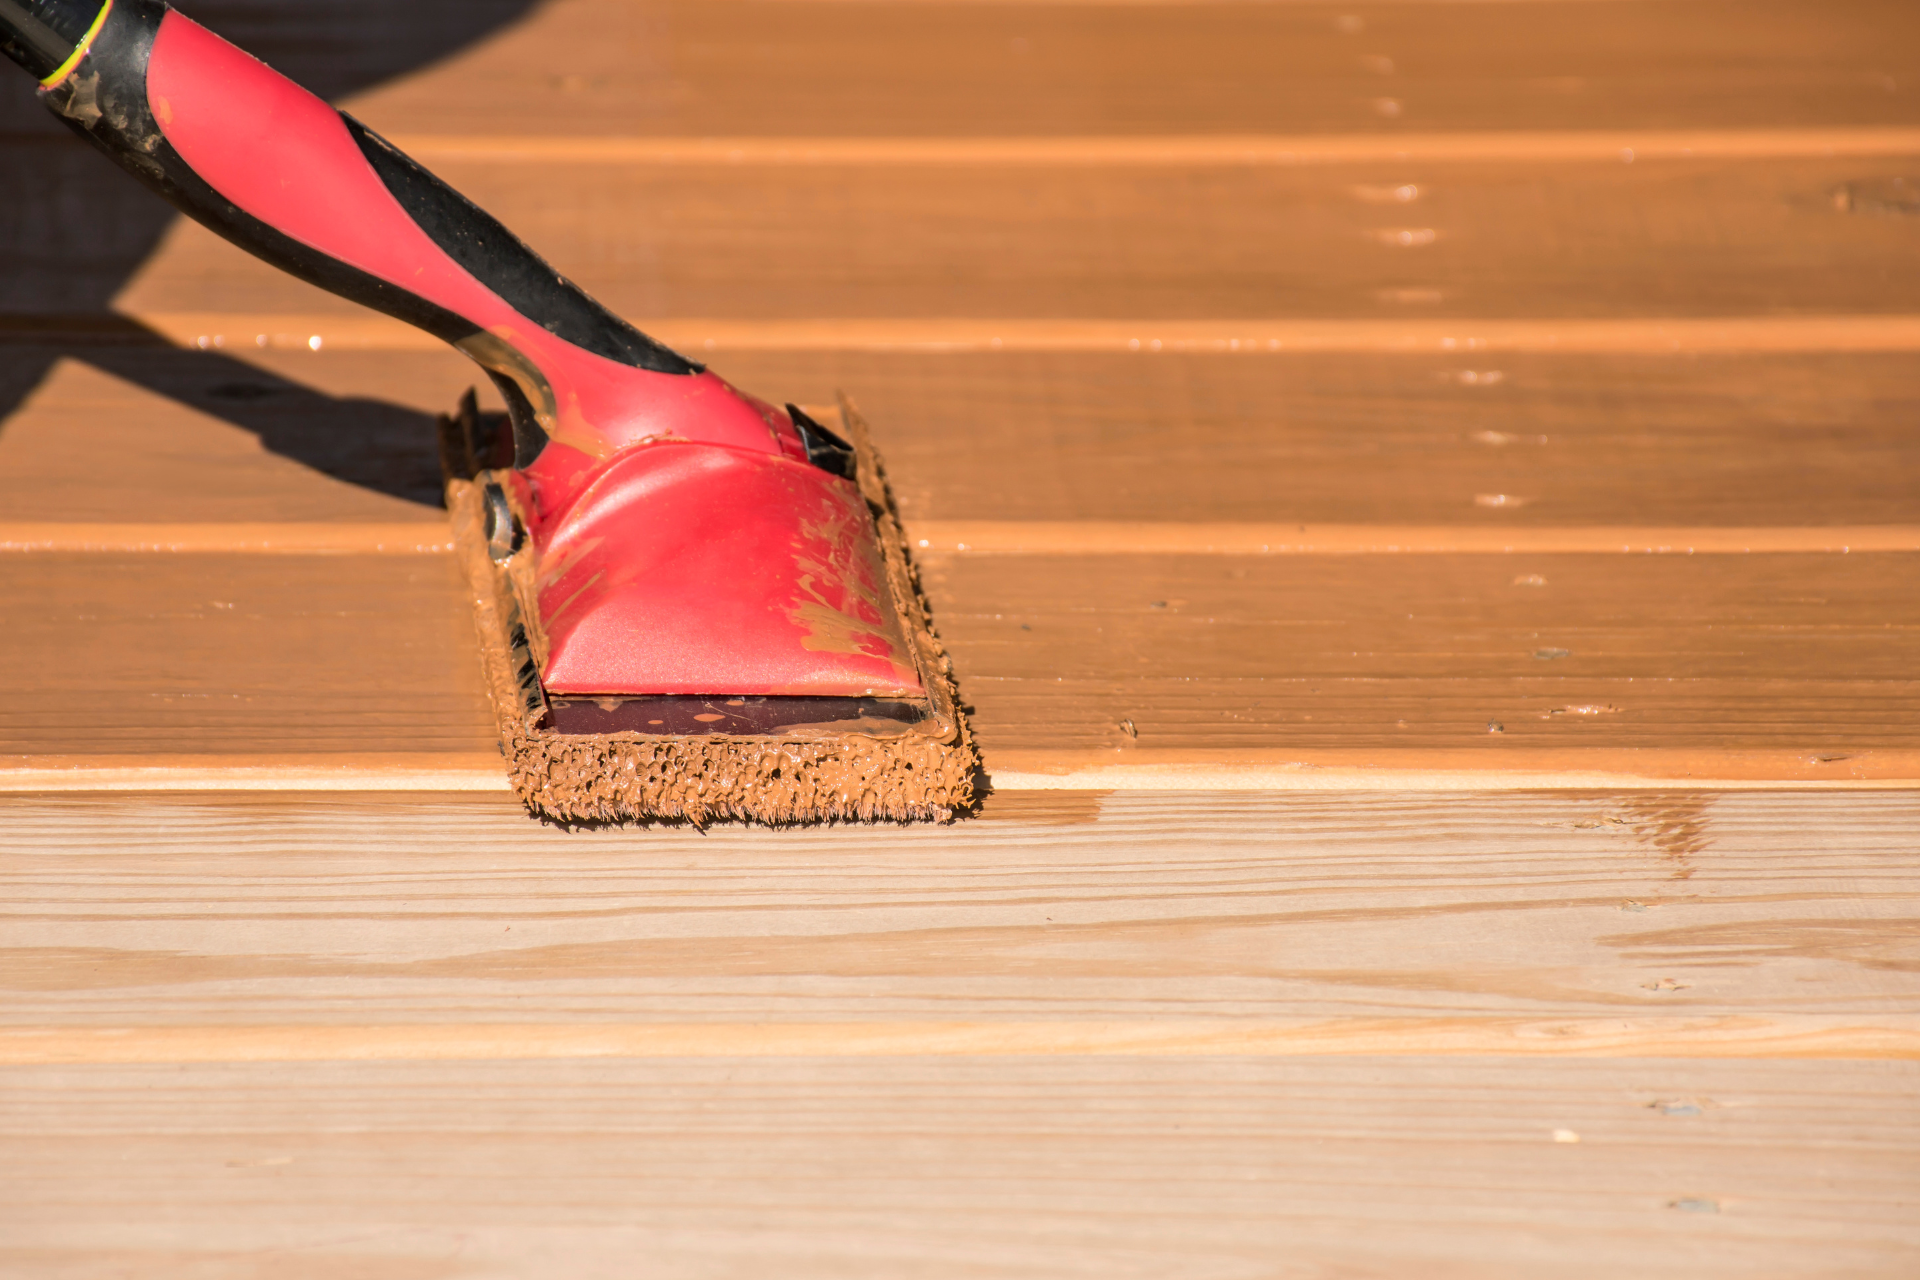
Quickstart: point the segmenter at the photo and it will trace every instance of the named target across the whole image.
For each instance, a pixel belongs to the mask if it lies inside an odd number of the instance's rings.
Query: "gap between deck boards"
[[[244,1062],[736,1057],[1119,1057],[1472,1056],[1537,1058],[1920,1059],[1920,1019],[1731,1015],[1639,1018],[1521,1018],[1440,1016],[1381,1019],[868,1022],[776,1023],[429,1024],[264,1026],[18,1027],[0,1029],[0,1066]]]
[[[645,330],[672,347],[692,351],[835,351],[883,353],[1058,352],[1458,355],[1472,353],[1647,354],[1876,353],[1920,351],[1920,314],[1586,318],[1331,319],[1135,319],[851,318],[810,320],[630,317]],[[195,349],[441,351],[445,345],[431,334],[383,316],[310,313],[137,311],[103,317],[22,314],[0,320],[0,336],[11,342],[106,343],[166,342]]]
[[[1237,134],[1008,137],[697,137],[399,134],[392,139],[403,151],[438,160],[480,160],[498,162],[682,165],[902,165],[1271,166],[1397,162],[1636,162],[1645,160],[1870,157],[1920,154],[1920,128],[1865,127],[1767,129],[1494,131],[1345,134]]]
[[[1920,525],[1800,527],[1468,526],[1418,526],[1152,521],[934,521],[913,521],[912,544],[921,551],[971,555],[1213,555],[1236,556],[1386,554],[1704,554],[1920,552]],[[0,522],[0,553],[138,553],[314,555],[451,553],[452,534],[437,520],[413,522]]]

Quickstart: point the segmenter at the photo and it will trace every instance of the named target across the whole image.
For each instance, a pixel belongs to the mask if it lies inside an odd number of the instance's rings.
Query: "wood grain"
[[[442,174],[615,310],[645,323],[655,316],[753,320],[913,319],[1260,320],[1279,318],[1649,318],[1908,312],[1916,276],[1907,218],[1839,210],[1834,194],[1851,183],[1890,183],[1913,168],[1910,157],[1532,165],[1382,163],[1294,169],[978,166],[673,169],[551,163],[529,184],[524,164],[441,164]],[[354,306],[280,274],[194,224],[179,223],[114,298],[130,314],[197,312],[354,314]],[[26,294],[11,310],[61,310]]]
[[[1809,1063],[949,1059],[943,1060],[396,1064],[6,1069],[0,1076],[9,1269],[66,1280],[124,1274],[192,1274],[234,1280],[624,1273],[638,1256],[660,1277],[1046,1274],[1052,1276],[1267,1275],[1275,1266],[1353,1276],[1566,1277],[1895,1277],[1914,1255],[1912,1064]]]
[[[0,913],[0,1022],[23,1031],[175,1028],[144,1043],[153,1058],[299,1056],[297,1027],[343,1028],[309,1042],[321,1056],[391,1053],[542,1053],[527,1024],[542,1024],[559,1052],[643,1052],[650,1023],[688,1053],[921,1051],[1058,1052],[1191,1047],[1236,1051],[1221,1022],[1242,1026],[1241,1052],[1422,1052],[1709,1054],[1912,1051],[1915,793],[1709,794],[1677,789],[1655,794],[1401,795],[1117,794],[1091,800],[1091,821],[1013,812],[947,829],[565,831],[530,823],[507,795],[0,797],[0,871],[11,888]],[[860,1023],[837,1047],[809,1025]],[[88,1051],[100,1059],[119,1053],[111,1034]]]

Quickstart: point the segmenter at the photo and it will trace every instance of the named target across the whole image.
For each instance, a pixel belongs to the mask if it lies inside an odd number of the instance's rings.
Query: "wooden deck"
[[[528,820],[506,792],[443,521],[430,424],[475,378],[457,354],[267,269],[163,208],[41,116],[15,75],[0,102],[0,230],[0,607],[9,690],[0,721],[0,1275],[67,1278],[955,1276],[1909,1277],[1920,1260],[1920,8],[1897,0],[1516,0],[1512,3],[926,0],[211,0],[188,9],[411,149],[615,308],[754,391],[807,403],[847,390],[874,424],[993,782],[979,816],[945,828],[557,830]]]

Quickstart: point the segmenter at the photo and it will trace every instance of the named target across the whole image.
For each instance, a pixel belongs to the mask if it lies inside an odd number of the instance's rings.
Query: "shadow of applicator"
[[[267,449],[339,480],[428,506],[442,502],[433,416],[377,399],[335,397],[222,353],[178,348],[161,335],[110,308],[179,215],[60,124],[36,101],[31,78],[0,64],[0,110],[0,220],[0,428],[62,357],[75,359],[255,433]],[[529,13],[539,0],[312,0],[297,4],[264,0],[209,0],[176,5],[329,101],[360,92],[458,52]]]

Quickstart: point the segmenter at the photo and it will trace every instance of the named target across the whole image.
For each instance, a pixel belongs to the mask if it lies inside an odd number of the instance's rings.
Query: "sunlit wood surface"
[[[1343,5],[1218,0],[211,1],[183,6],[413,150],[608,303],[756,392],[810,404],[848,391],[872,421],[994,784],[978,816],[942,829],[561,831],[529,822],[506,793],[447,540],[430,424],[475,378],[457,354],[268,269],[154,202],[38,112],[23,75],[4,88],[0,418],[0,877],[0,1273],[32,1277],[977,1276],[1897,1277],[1920,1269],[1920,870],[1920,9],[1897,0],[1535,0]]]

